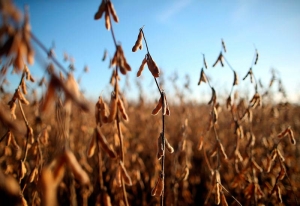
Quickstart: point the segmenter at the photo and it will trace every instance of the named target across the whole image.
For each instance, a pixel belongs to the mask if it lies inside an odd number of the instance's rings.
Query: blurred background
[[[147,95],[157,90],[150,72],[146,68],[140,78],[136,79],[136,73],[146,53],[145,46],[142,51],[132,52],[131,49],[135,42],[140,28],[144,25],[144,32],[147,39],[151,55],[163,72],[162,78],[166,79],[164,87],[168,93],[174,93],[174,88],[168,79],[178,77],[177,84],[182,87],[189,83],[186,98],[207,103],[211,95],[210,88],[206,85],[197,87],[200,71],[203,66],[202,54],[204,54],[209,67],[205,71],[212,84],[218,91],[226,96],[229,94],[233,80],[233,75],[226,63],[224,68],[219,65],[212,67],[221,50],[221,39],[224,39],[227,49],[226,58],[239,76],[240,84],[237,90],[248,99],[247,94],[253,93],[253,86],[250,86],[250,79],[242,80],[252,63],[256,47],[260,55],[257,65],[253,67],[253,71],[257,78],[261,80],[263,86],[267,88],[272,76],[271,72],[273,68],[277,76],[281,79],[287,94],[288,102],[297,103],[300,98],[299,88],[300,84],[298,79],[300,52],[300,1],[276,1],[247,1],[241,0],[221,1],[172,0],[160,1],[113,1],[119,20],[118,24],[113,23],[113,27],[117,41],[122,45],[128,62],[132,69],[127,80],[131,87],[126,89],[128,98],[133,100],[138,99],[136,81],[140,81]],[[14,2],[22,11],[25,5],[29,5],[30,20],[33,33],[48,47],[54,49],[57,59],[67,67],[70,63],[62,61],[66,52],[74,61],[75,75],[79,79],[85,66],[89,67],[89,72],[81,77],[80,86],[87,98],[95,100],[100,94],[109,96],[111,88],[108,81],[110,77],[109,59],[102,61],[103,54],[106,49],[111,58],[115,51],[110,31],[105,30],[103,18],[97,21],[94,20],[94,16],[101,2],[100,0],[83,1],[79,0],[72,1],[44,0],[39,1],[19,0]],[[42,78],[48,61],[47,57],[36,48],[38,54],[34,65],[29,68],[36,79]],[[12,83],[8,88],[15,88],[19,77],[15,76],[15,81],[10,77]],[[122,76],[122,85],[126,84],[126,78]],[[279,87],[273,86],[274,91]]]

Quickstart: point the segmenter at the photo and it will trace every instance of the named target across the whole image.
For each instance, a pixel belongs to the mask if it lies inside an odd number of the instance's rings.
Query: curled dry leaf
[[[112,158],[116,158],[116,156],[117,156],[115,152],[109,145],[107,141],[105,136],[102,134],[101,129],[98,125],[96,129],[95,127],[95,131],[97,138],[97,139],[100,143],[101,146],[108,155]]]

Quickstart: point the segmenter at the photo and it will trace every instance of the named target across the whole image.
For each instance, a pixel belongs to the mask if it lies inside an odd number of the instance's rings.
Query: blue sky
[[[167,78],[176,70],[179,75],[179,86],[184,84],[186,73],[190,76],[192,93],[187,95],[193,99],[198,99],[206,101],[209,97],[210,91],[207,85],[197,86],[200,70],[202,66],[202,53],[205,54],[209,68],[205,71],[210,78],[217,92],[227,94],[230,90],[233,80],[233,75],[228,66],[211,68],[221,49],[221,37],[226,42],[227,50],[226,57],[239,76],[240,80],[239,90],[254,92],[248,81],[241,82],[250,67],[254,53],[254,43],[260,55],[257,66],[253,68],[254,73],[266,86],[271,78],[270,68],[275,68],[280,74],[291,101],[295,102],[300,99],[299,83],[300,37],[300,1],[258,0],[207,1],[201,0],[180,0],[122,1],[112,1],[118,15],[120,22],[113,25],[117,41],[121,43],[127,59],[133,70],[129,75],[132,89],[126,93],[134,98],[137,93],[135,87],[136,73],[146,52],[145,48],[135,53],[131,52],[141,26],[145,25],[144,29],[151,55],[162,70]],[[100,0],[85,1],[81,0],[69,1],[47,0],[33,1],[19,0],[14,3],[21,9],[25,4],[29,5],[32,29],[33,33],[49,48],[55,42],[55,52],[58,60],[63,63],[63,52],[67,53],[75,59],[76,75],[80,73],[84,66],[88,65],[90,70],[88,74],[84,75],[80,84],[88,98],[96,98],[103,92],[109,94],[111,89],[108,83],[111,73],[108,67],[108,61],[102,62],[102,56],[106,48],[111,56],[115,52],[112,38],[110,32],[105,29],[103,19],[96,21],[92,19],[100,4]],[[146,69],[141,77],[146,94],[152,95],[156,90],[150,72]],[[34,76],[39,77],[44,74],[40,64],[36,64],[30,67]],[[171,83],[166,83],[164,91],[171,93],[173,89]],[[126,79],[122,77],[122,85]]]

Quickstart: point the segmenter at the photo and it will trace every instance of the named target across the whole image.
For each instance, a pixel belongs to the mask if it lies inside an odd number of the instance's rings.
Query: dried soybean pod
[[[116,158],[117,155],[116,155],[115,151],[111,148],[110,147],[107,141],[105,136],[102,134],[101,129],[98,125],[96,129],[95,127],[97,139],[100,143],[101,146],[108,155],[112,158]]]
[[[288,129],[290,128],[286,128],[285,130],[278,134],[278,138],[281,138],[287,135],[288,133]]]
[[[219,183],[216,183],[215,187],[216,187],[215,202],[216,205],[219,205],[221,200],[220,199],[220,192]]]
[[[25,95],[27,94],[26,83],[24,77],[21,82],[21,88],[22,90]]]
[[[222,189],[221,184],[221,180],[219,170],[215,170],[215,176],[216,186],[215,184],[216,190],[215,202],[218,206],[220,203],[220,194]]]
[[[170,111],[166,96],[164,92],[163,91],[164,100],[163,104],[164,103],[163,109],[164,107],[163,115],[166,115],[170,116]]]
[[[225,150],[221,142],[220,141],[218,142],[221,153],[226,161],[228,158],[225,152]]]
[[[280,159],[282,162],[286,160],[285,159],[281,153],[280,150],[277,150],[277,154]]]
[[[126,184],[130,186],[132,185],[132,182],[130,177],[122,161],[120,160],[119,164],[121,169],[121,174],[123,179],[125,183]]]
[[[234,70],[234,79],[233,86],[235,85],[239,85],[237,84],[239,83],[237,74]]]
[[[289,126],[288,128],[288,132],[290,139],[291,142],[294,146],[296,143],[296,141],[292,130]]]
[[[163,155],[164,157],[164,151],[162,139],[163,135],[161,132],[157,140],[157,159],[160,160]]]
[[[84,185],[89,184],[90,180],[88,175],[82,168],[76,158],[74,154],[70,151],[66,151],[65,154],[66,161],[71,169],[75,177],[80,183]]]
[[[107,105],[103,100],[101,96],[100,99],[100,121],[104,123],[107,123],[108,122],[109,110]]]
[[[117,101],[118,107],[119,108],[123,118],[125,121],[128,121],[128,116],[125,109],[123,102],[119,97]]]
[[[113,91],[111,95],[110,109],[110,113],[108,117],[108,122],[112,122],[114,119],[115,121],[115,119],[117,112],[117,93],[116,95]]]
[[[182,172],[181,177],[182,181],[186,181],[189,175],[189,168],[186,166],[184,169],[183,174]]]
[[[17,91],[18,98],[21,103],[27,105],[29,105],[29,103],[27,99],[26,99],[22,93],[23,92],[20,92],[19,88]]]
[[[107,30],[110,30],[110,26],[111,27],[109,14],[108,7],[106,7],[105,10],[105,26]]]
[[[94,19],[97,20],[101,18],[105,10],[106,4],[105,5],[105,0],[102,0],[102,1],[98,9],[98,10],[94,16]]]
[[[143,39],[142,29],[140,29],[137,40],[136,40],[135,44],[132,49],[132,52],[136,52],[139,47],[140,51],[142,48],[142,37]]]
[[[14,136],[11,134],[11,143],[12,145],[17,150],[20,148],[19,145],[17,143]],[[10,132],[11,133],[11,132]]]
[[[119,20],[113,5],[111,1],[108,1],[107,4],[109,10],[112,16],[114,21],[117,23],[119,22]]]
[[[157,115],[160,110],[162,107],[162,97],[161,95],[157,105],[156,106],[153,110],[152,113],[152,115]]]
[[[27,171],[25,164],[21,159],[19,166],[19,181],[21,181],[24,177]]]
[[[215,62],[212,67],[215,67],[219,60],[219,56]]]
[[[228,204],[225,196],[223,192],[221,194],[221,205],[224,206],[228,206]]]
[[[37,175],[38,175],[38,169],[35,167],[31,172],[29,176],[29,183],[32,183]]]
[[[283,180],[285,176],[286,172],[286,169],[283,163],[281,161],[280,166],[281,169],[279,174],[278,177],[279,180]]]
[[[28,125],[27,130],[28,140],[30,144],[33,144],[35,140],[34,139],[33,129],[29,126]]]
[[[97,143],[96,140],[96,136],[97,135],[93,134],[88,148],[87,153],[87,157],[89,157],[89,158],[93,156],[94,155]]]
[[[212,88],[212,96],[209,102],[207,103],[209,104],[213,103],[214,105],[216,102],[216,97],[217,99],[215,90],[212,86],[211,90]]]
[[[198,82],[198,85],[202,84],[200,83],[202,82],[206,83],[207,81],[206,75],[205,74],[203,70],[203,68],[201,69],[200,78]]]
[[[16,119],[16,113],[15,115],[16,106],[17,106],[15,102],[12,102],[10,106],[10,111],[12,119]]]
[[[147,56],[147,64],[150,71],[155,78],[159,77],[160,75],[160,71],[158,67],[155,62],[149,54]]]
[[[141,74],[143,70],[145,65],[147,62],[147,58],[145,57],[142,62],[142,64],[141,64],[137,73],[137,77],[139,77]]]
[[[136,44],[132,47],[132,52],[136,52],[137,51],[139,46]]]
[[[121,177],[122,179],[121,171],[121,167],[120,165],[117,169],[116,174],[116,182],[119,188],[120,186],[121,188],[122,184],[121,180],[122,182]]]
[[[279,186],[279,185],[274,186],[276,187],[276,195],[280,202],[280,203],[284,202],[282,200],[281,192],[281,190]]]
[[[106,206],[112,206],[111,201],[111,199],[108,193],[106,192],[105,191],[102,197],[103,199],[103,205]]]
[[[173,153],[174,151],[174,149],[168,141],[166,137],[165,140],[165,145],[168,151],[168,152]]]
[[[251,159],[252,164],[254,167],[254,169],[255,167],[258,171],[263,172],[263,170],[257,163],[254,159]]]
[[[158,197],[162,195],[163,193],[164,187],[164,183],[163,178],[159,177],[155,185],[155,186],[151,192],[151,195],[154,196]]]
[[[224,67],[223,59],[223,55],[221,53],[220,58],[220,62],[222,67]]]

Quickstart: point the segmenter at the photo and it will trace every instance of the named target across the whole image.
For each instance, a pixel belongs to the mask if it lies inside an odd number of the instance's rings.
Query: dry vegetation
[[[138,82],[137,86],[141,94],[138,102],[127,102],[119,87],[119,79],[132,70],[126,60],[124,50],[117,43],[113,32],[112,21],[119,22],[111,1],[103,0],[94,16],[96,20],[104,18],[106,29],[111,31],[116,50],[111,60],[112,76],[110,82],[113,89],[110,100],[100,96],[98,102],[87,102],[79,90],[78,83],[74,78],[72,60],[68,71],[64,69],[55,58],[51,49],[47,49],[30,30],[29,18],[25,10],[24,18],[10,1],[0,1],[0,10],[4,20],[0,28],[1,82],[0,133],[0,205],[190,205],[299,205],[300,189],[300,150],[299,145],[300,107],[286,102],[273,103],[269,90],[277,82],[279,86],[278,93],[286,96],[279,77],[274,72],[268,88],[263,88],[255,78],[254,71],[259,58],[256,49],[251,67],[244,79],[246,81],[251,80],[255,92],[250,100],[240,98],[234,88],[239,84],[238,76],[225,57],[226,52],[225,41],[221,41],[222,49],[213,66],[228,67],[233,74],[234,80],[231,91],[223,104],[206,74],[208,66],[203,53],[203,64],[198,85],[211,87],[212,97],[207,105],[184,100],[184,93],[180,88],[175,77],[172,81],[180,103],[167,105],[168,88],[161,88],[156,78],[160,76],[160,71],[149,52],[143,28],[139,30],[138,38],[132,49],[133,53],[142,48],[144,40],[147,52],[137,75],[140,76],[146,64],[155,80],[160,98],[156,106],[151,103],[145,103],[143,86]],[[34,60],[33,44],[39,46],[53,62],[46,69],[48,74],[37,83],[31,76],[29,66]],[[22,75],[14,93],[5,93],[4,86],[9,81],[6,74],[12,71]],[[44,87],[48,88],[40,99],[33,93],[28,93],[27,88]]]

